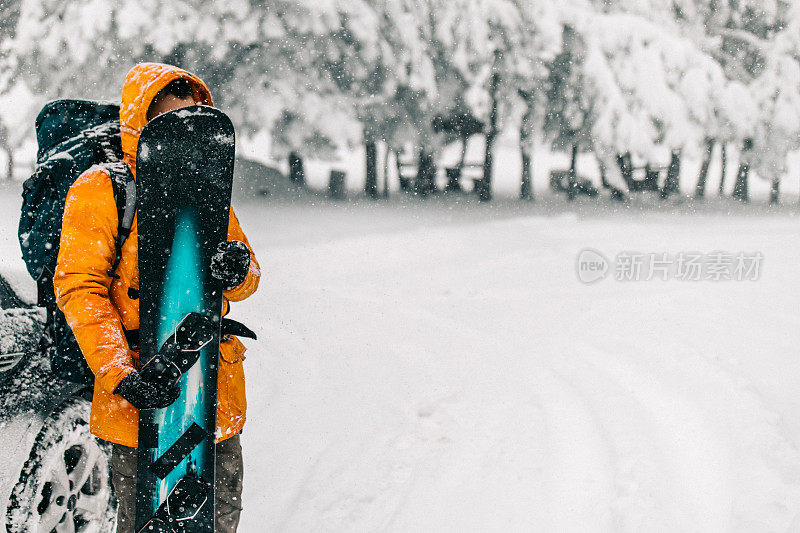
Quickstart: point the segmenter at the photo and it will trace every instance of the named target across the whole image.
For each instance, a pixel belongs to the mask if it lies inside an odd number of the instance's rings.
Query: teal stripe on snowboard
[[[190,312],[203,312],[203,282],[200,264],[200,245],[197,241],[196,215],[189,208],[177,214],[173,246],[166,267],[161,307],[161,322],[158,329],[158,345],[162,345],[173,332],[182,319]],[[203,427],[204,409],[201,399],[206,387],[202,376],[208,371],[207,348],[202,351],[198,362],[180,379],[181,395],[168,409],[154,411],[154,420],[160,427],[156,457],[160,457],[189,427],[194,421]],[[178,481],[188,472],[190,463],[194,472],[203,471],[203,448],[208,444],[205,440],[159,484],[152,502],[152,512],[155,512]],[[215,428],[203,428],[213,436]]]

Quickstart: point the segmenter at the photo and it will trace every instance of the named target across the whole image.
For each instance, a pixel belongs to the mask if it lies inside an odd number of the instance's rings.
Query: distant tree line
[[[687,157],[701,161],[694,196],[703,198],[713,154],[724,160],[718,193],[733,179],[733,197],[747,202],[750,173],[772,182],[771,200],[777,202],[788,153],[800,145],[800,5],[786,0],[455,0],[276,0],[266,3],[232,0],[155,2],[84,0],[9,0],[0,4],[0,97],[25,88],[42,101],[65,95],[117,99],[123,74],[136,62],[149,60],[176,64],[196,72],[212,86],[218,103],[230,113],[241,132],[270,131],[273,157],[288,157],[291,178],[302,183],[304,158],[324,157],[359,143],[365,145],[365,194],[381,197],[380,166],[385,174],[393,156],[400,172],[400,151],[414,153],[416,174],[403,183],[421,195],[433,189],[434,159],[446,143],[461,142],[462,154],[455,168],[448,169],[447,190],[459,190],[469,137],[480,134],[486,140],[481,179],[474,180],[480,199],[491,200],[494,144],[499,135],[518,135],[521,160],[520,197],[533,199],[532,177],[538,145],[569,153],[571,163],[565,177],[569,197],[579,186],[576,165],[579,153],[594,153],[604,186],[618,200],[635,190],[657,190],[665,199],[679,190],[681,161]],[[31,112],[17,120],[0,111],[0,149],[12,156],[15,146],[31,133]],[[726,175],[728,161],[739,165],[735,176]]]

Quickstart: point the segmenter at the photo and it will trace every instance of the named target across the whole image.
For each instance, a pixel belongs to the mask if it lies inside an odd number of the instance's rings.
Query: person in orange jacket
[[[109,173],[100,167],[92,167],[81,175],[68,192],[62,224],[62,232],[54,282],[56,299],[95,377],[90,426],[94,435],[112,443],[112,481],[118,501],[118,532],[133,531],[135,518],[136,448],[138,441],[138,409],[166,406],[176,399],[175,390],[157,388],[143,379],[138,372],[138,353],[129,346],[125,333],[139,328],[137,223],[134,219],[130,235],[124,244],[120,263],[113,278],[109,273],[115,258],[115,241],[118,231],[118,214]],[[243,366],[245,348],[235,335],[221,341],[218,387],[216,478],[215,482],[216,532],[235,531],[240,517],[243,467],[239,434],[245,422],[246,404]],[[213,105],[209,88],[196,76],[178,67],[154,63],[141,63],[130,70],[123,85],[120,115],[124,161],[135,175],[139,135],[147,122],[161,113],[195,104]],[[212,274],[223,281],[223,316],[229,312],[229,302],[241,301],[253,294],[258,286],[260,275],[259,264],[231,208],[228,227],[228,242],[222,244],[212,264]]]

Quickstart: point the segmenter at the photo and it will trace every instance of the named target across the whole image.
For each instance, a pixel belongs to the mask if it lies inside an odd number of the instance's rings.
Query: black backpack
[[[119,219],[119,227],[114,264],[109,274],[113,275],[120,261],[122,244],[129,235],[136,208],[136,189],[132,174],[122,159],[119,113],[119,105],[85,100],[62,99],[48,103],[40,112],[35,123],[38,145],[36,172],[23,184],[23,201],[18,234],[24,261],[31,276],[36,280],[38,289],[38,305],[47,308],[47,319],[42,345],[49,353],[53,373],[62,378],[76,383],[91,384],[94,378],[70,329],[63,314],[56,304],[53,285],[53,279],[59,247],[62,221],[67,193],[70,187],[84,171],[95,165],[101,165],[110,173]]]

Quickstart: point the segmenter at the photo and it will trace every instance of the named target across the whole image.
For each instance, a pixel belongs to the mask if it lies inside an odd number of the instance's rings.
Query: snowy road
[[[417,208],[365,206],[271,206],[252,203],[236,208],[243,226],[258,251],[264,275],[258,295],[233,307],[233,315],[259,332],[245,362],[250,416],[243,435],[246,467],[242,531],[576,531],[709,532],[800,531],[800,316],[797,275],[800,220],[789,213],[755,216],[637,214],[613,216],[539,216],[465,206]],[[603,281],[591,286],[580,283],[575,275],[575,256],[588,246],[612,257],[620,252],[759,251],[765,255],[761,280],[747,282]],[[6,195],[0,224],[13,229],[16,197]],[[11,251],[12,233],[5,231],[3,248]]]
[[[800,264],[797,219],[788,216],[732,219],[716,216],[681,219],[650,214],[635,218],[517,217],[466,224],[457,220],[422,230],[412,217],[393,232],[362,236],[337,235],[304,244],[283,244],[287,224],[276,219],[278,237],[256,211],[244,210],[240,218],[261,252],[265,281],[258,296],[234,309],[258,330],[262,340],[250,350],[247,365],[250,406],[247,430],[244,531],[554,531],[783,531],[800,528],[800,392],[800,373],[796,265]],[[575,276],[575,256],[587,246],[613,257],[617,252],[760,251],[765,255],[763,278],[754,282],[605,281],[586,287]],[[308,219],[322,233],[349,223],[346,212]]]

